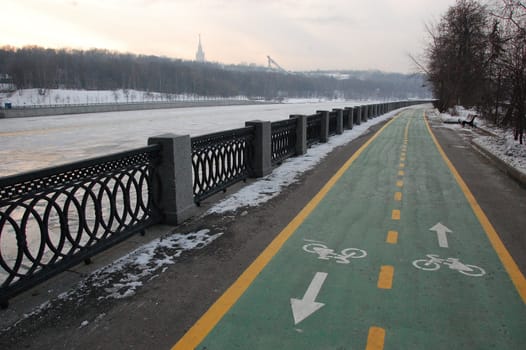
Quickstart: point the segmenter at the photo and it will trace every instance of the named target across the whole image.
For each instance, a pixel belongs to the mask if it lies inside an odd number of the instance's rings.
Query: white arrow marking
[[[315,300],[320,291],[323,284],[328,274],[323,272],[317,272],[314,277],[307,290],[303,298],[304,299],[299,299],[291,298],[290,301],[295,324],[296,325],[305,319],[325,305],[324,303],[315,302]]]
[[[452,231],[445,226],[439,222],[436,225],[429,229],[430,230],[432,231],[436,231],[439,246],[444,248],[448,248],[447,232],[448,233],[452,233]]]

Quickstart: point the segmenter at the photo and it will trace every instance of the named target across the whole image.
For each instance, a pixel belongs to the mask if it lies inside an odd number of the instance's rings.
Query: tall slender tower
[[[205,54],[202,48],[201,41],[201,37],[199,33],[199,39],[198,48],[196,54],[196,61],[201,62],[205,62]]]

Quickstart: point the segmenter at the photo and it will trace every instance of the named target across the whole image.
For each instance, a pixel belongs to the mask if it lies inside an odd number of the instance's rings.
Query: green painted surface
[[[376,326],[386,330],[384,349],[526,349],[526,309],[460,189],[438,152],[426,128],[421,111],[408,110],[392,123],[360,156],[261,273],[245,293],[197,348],[202,349],[365,349],[369,327]],[[291,298],[302,299],[317,271],[328,274],[315,300],[324,306],[295,326],[290,303]],[[415,268],[412,261],[425,258],[427,254],[435,254],[443,258],[458,258],[461,262],[482,267],[487,273],[480,277],[467,276],[442,264],[437,271],[426,271]],[[367,257],[349,260],[350,264],[340,263],[335,259],[323,260],[316,254],[303,251],[308,239],[320,241],[337,253],[351,247],[366,250]],[[394,266],[393,289],[380,289],[376,286],[381,265]],[[428,230],[440,221],[453,232],[447,235],[449,248],[439,247],[436,233]],[[410,119],[404,177],[398,174],[404,131]],[[398,244],[389,244],[385,241],[389,230],[399,231]],[[401,220],[393,221],[390,214],[393,209],[401,209]],[[404,193],[401,203],[394,200],[396,190]],[[400,190],[396,185],[398,179],[404,179],[404,187]]]

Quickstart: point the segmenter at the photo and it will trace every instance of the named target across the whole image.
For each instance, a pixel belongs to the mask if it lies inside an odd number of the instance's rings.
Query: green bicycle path
[[[422,110],[405,110],[386,127],[351,165],[314,210],[303,222],[233,306],[196,348],[202,350],[235,349],[523,349],[526,343],[526,308],[462,191],[442,158],[427,129]]]

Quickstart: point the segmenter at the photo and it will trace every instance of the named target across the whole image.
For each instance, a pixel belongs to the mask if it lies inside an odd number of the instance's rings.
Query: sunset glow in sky
[[[283,67],[290,70],[339,69],[375,69],[400,72],[411,72],[415,70],[407,54],[420,55],[426,42],[425,23],[436,22],[455,1],[451,0],[188,0],[0,0],[1,18],[0,46],[8,45],[15,46],[35,45],[54,48],[67,47],[80,49],[101,48],[123,52],[158,55],[184,59],[194,59],[200,32],[207,60],[225,63],[254,63],[265,66],[267,54],[271,56]]]

